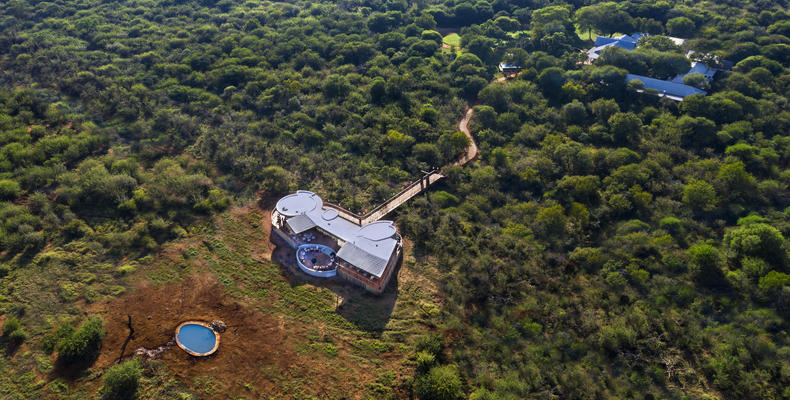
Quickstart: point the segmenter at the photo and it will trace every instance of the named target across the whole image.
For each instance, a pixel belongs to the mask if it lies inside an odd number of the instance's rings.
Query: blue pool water
[[[177,334],[179,340],[182,345],[191,351],[198,353],[205,353],[211,351],[214,347],[216,343],[216,338],[213,330],[204,326],[196,324],[187,324],[182,326]]]

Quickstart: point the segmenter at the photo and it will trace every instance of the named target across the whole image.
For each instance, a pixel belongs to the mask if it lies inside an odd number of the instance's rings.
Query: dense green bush
[[[21,189],[20,185],[16,181],[8,179],[0,179],[0,199],[7,200],[11,199],[15,199],[21,193]]]
[[[101,390],[103,398],[117,400],[133,399],[137,397],[139,383],[141,376],[141,369],[138,360],[131,360],[123,363],[111,366],[105,373],[103,386]]]
[[[104,337],[103,322],[100,317],[93,316],[83,323],[79,329],[68,334],[61,335],[57,344],[58,359],[64,363],[71,364],[90,361],[97,357]]]
[[[415,379],[415,384],[414,391],[418,398],[422,400],[454,400],[462,398],[462,384],[456,367],[449,365],[437,366],[430,369],[425,375],[419,376]]]

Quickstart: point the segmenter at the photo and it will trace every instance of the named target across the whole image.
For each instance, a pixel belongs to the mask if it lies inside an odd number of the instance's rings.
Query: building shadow
[[[383,332],[391,317],[399,292],[398,274],[400,271],[402,259],[402,252],[388,285],[384,292],[379,295],[373,294],[355,285],[346,283],[348,289],[342,303],[338,307],[336,311],[347,320],[355,324],[363,330],[373,333],[379,333]]]
[[[394,268],[393,275],[383,293],[377,295],[369,292],[362,288],[337,276],[330,278],[318,278],[307,275],[297,267],[295,251],[274,235],[269,238],[275,247],[270,259],[281,267],[282,274],[292,287],[307,285],[324,288],[334,293],[337,299],[336,312],[359,329],[374,334],[382,333],[391,317],[399,291],[398,275],[403,259],[402,251]]]

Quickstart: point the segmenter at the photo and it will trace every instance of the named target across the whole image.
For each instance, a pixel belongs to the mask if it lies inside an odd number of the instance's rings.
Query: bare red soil
[[[276,383],[266,378],[266,371],[277,370],[287,370],[295,358],[285,327],[276,317],[264,314],[237,302],[230,296],[224,295],[224,289],[212,275],[202,274],[176,284],[156,286],[144,281],[132,293],[105,303],[92,305],[104,316],[106,337],[96,366],[103,368],[115,362],[128,335],[127,315],[131,315],[134,335],[126,348],[123,356],[128,359],[138,347],[154,348],[165,344],[174,337],[175,329],[181,322],[188,320],[211,321],[217,319],[222,320],[229,328],[221,334],[220,347],[216,353],[207,357],[193,357],[175,346],[162,353],[161,358],[178,379],[188,385],[197,377],[209,374],[213,377],[218,392],[228,394],[245,390],[244,384],[253,383],[257,392],[268,393],[277,392]]]

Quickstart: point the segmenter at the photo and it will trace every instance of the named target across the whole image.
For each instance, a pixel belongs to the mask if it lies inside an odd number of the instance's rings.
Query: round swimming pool
[[[208,324],[198,321],[189,321],[181,324],[176,330],[176,342],[178,346],[188,353],[195,356],[206,356],[215,352],[219,345],[219,334],[212,329]]]

